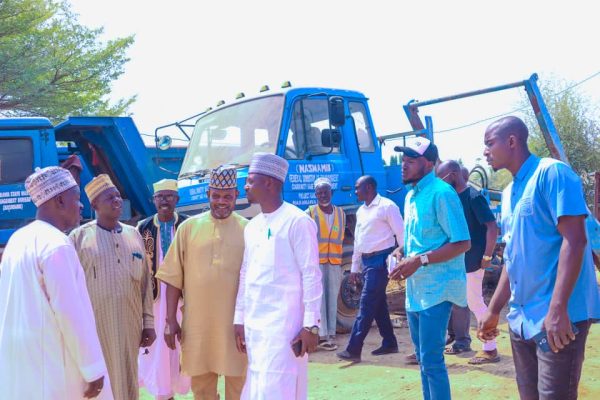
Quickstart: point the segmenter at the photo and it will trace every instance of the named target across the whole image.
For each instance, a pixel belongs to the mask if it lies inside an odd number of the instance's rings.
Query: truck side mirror
[[[172,139],[170,136],[166,135],[158,138],[156,142],[158,149],[162,150],[166,150],[170,148],[172,144]]]
[[[329,116],[331,125],[335,127],[339,127],[345,125],[345,120],[344,101],[342,97],[338,96],[333,96],[329,98]]]
[[[335,147],[339,147],[341,142],[341,132],[337,129],[322,129],[321,136],[322,146],[331,148]]]

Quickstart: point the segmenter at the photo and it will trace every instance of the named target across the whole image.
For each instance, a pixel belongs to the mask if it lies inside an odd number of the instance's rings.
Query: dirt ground
[[[340,360],[335,356],[336,351],[319,351],[309,356],[309,400],[357,400],[422,399],[419,366],[410,366],[403,363],[404,357],[414,351],[406,322],[398,317],[394,330],[398,340],[400,353],[381,356],[372,356],[369,352],[378,347],[381,339],[376,327],[372,328],[365,342],[361,363],[355,364]],[[452,356],[446,356],[446,364],[448,368],[453,399],[481,400],[518,399],[518,395],[507,324],[505,320],[506,308],[501,314],[500,335],[497,340],[501,360],[497,363],[478,366],[469,365],[468,361],[481,347],[475,335],[476,322],[473,315],[471,319],[471,332],[473,352]],[[579,399],[592,400],[600,399],[600,323],[592,325],[586,342],[586,354],[579,389]],[[348,334],[338,335],[339,351],[343,350],[349,338]],[[154,398],[141,389],[139,399],[148,400]],[[223,378],[219,378],[219,392],[224,400]],[[189,400],[193,399],[192,393],[175,398]],[[600,284],[600,273],[596,274],[599,286]]]
[[[309,398],[317,400],[339,400],[351,399],[355,400],[396,399],[421,399],[420,375],[418,366],[403,365],[403,358],[413,351],[407,328],[394,328],[399,341],[400,353],[374,357],[369,352],[379,346],[380,338],[376,328],[369,333],[363,352],[363,360],[359,365],[340,361],[335,356],[335,352],[318,352],[311,356],[309,371]],[[498,363],[479,366],[468,365],[467,361],[474,355],[475,351],[455,356],[446,356],[453,398],[458,399],[518,399],[518,395],[507,324],[505,322],[500,326],[501,334],[497,343],[502,360]],[[586,349],[586,358],[579,388],[580,399],[600,399],[600,325],[593,326],[588,337]],[[480,350],[479,342],[475,339],[472,344],[473,350]],[[338,337],[341,344],[347,343],[348,335]],[[472,339],[475,332],[472,328]]]
[[[421,399],[420,375],[418,366],[408,366],[403,364],[403,357],[413,351],[407,327],[395,328],[395,332],[399,341],[400,353],[376,357],[370,355],[370,351],[379,346],[380,338],[375,326],[369,334],[365,344],[361,363],[354,364],[338,360],[334,352],[319,351],[310,356],[309,373],[309,400],[356,400]],[[462,354],[457,356],[446,356],[453,398],[473,400],[480,399],[518,399],[518,397],[507,326],[505,322],[500,325],[501,334],[498,341],[498,346],[501,357],[500,363],[477,366],[471,366],[466,362],[475,352]],[[580,399],[600,399],[600,323],[592,326],[587,340],[586,355],[579,389]],[[338,341],[341,349],[347,342],[349,335],[338,335]],[[142,388],[141,399],[148,400],[152,398]],[[480,349],[478,339],[474,339],[472,346],[474,350]],[[177,396],[176,399],[194,399],[190,394],[185,396]],[[220,379],[220,392],[223,393],[223,383]],[[472,338],[475,338],[473,325]]]

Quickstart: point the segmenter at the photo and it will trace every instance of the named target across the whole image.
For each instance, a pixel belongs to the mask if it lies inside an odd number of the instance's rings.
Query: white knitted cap
[[[78,186],[72,175],[68,170],[61,167],[52,166],[41,169],[37,168],[25,181],[25,187],[33,202],[37,207],[54,197],[73,187]]]

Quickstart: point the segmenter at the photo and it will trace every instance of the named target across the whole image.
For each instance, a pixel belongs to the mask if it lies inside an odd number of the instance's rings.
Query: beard
[[[232,208],[221,208],[211,207],[211,212],[214,218],[219,219],[225,219],[229,217],[232,214],[233,210]]]

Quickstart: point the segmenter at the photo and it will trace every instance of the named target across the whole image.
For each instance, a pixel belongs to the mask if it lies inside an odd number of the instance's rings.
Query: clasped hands
[[[393,280],[403,280],[413,275],[422,264],[420,258],[417,256],[408,257],[404,257],[404,255],[401,248],[397,248],[392,252],[391,256],[397,260],[397,264],[395,268],[390,272],[389,278]]]

